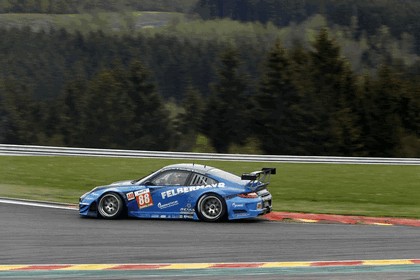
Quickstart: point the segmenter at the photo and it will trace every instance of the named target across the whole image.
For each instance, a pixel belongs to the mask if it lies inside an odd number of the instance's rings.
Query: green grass
[[[269,188],[274,197],[273,206],[276,211],[293,211],[374,216],[415,217],[420,219],[420,166],[351,165],[313,164],[253,163],[214,161],[196,161],[194,162],[214,166],[237,174],[257,170],[263,167],[276,167],[278,171],[277,175],[273,176]],[[0,196],[41,200],[76,203],[80,195],[96,186],[124,179],[133,179],[141,177],[165,165],[189,161],[181,160],[105,158],[82,157],[22,157],[0,156]]]

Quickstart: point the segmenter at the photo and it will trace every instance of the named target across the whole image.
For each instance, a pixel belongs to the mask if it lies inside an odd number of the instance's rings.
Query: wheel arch
[[[197,216],[200,220],[204,220],[199,216],[201,216],[199,208],[199,203],[204,196],[210,196],[212,195],[218,197],[221,201],[223,205],[224,209],[224,213],[223,214],[216,222],[226,220],[228,217],[228,212],[226,200],[225,196],[222,195],[222,194],[212,191],[207,191],[209,192],[204,192],[199,195],[196,200],[194,209]]]
[[[125,194],[117,190],[113,189],[110,189],[105,191],[100,195],[99,195],[97,199],[94,203],[96,204],[96,212],[97,216],[101,216],[99,212],[100,202],[103,197],[108,194],[112,194],[116,195],[121,199],[122,203],[122,212],[120,216],[120,218],[123,217],[127,217],[128,208],[127,205],[127,200]]]

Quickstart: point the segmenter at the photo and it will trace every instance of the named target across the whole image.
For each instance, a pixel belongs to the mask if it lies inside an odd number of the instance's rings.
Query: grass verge
[[[289,211],[376,216],[403,217],[420,218],[420,166],[351,165],[312,164],[258,163],[215,161],[196,161],[196,163],[209,165],[229,171],[236,174],[257,170],[263,167],[277,167],[277,175],[273,176],[269,188],[274,198],[273,205],[275,211]],[[96,186],[110,183],[115,181],[142,177],[168,164],[189,162],[185,160],[141,159],[79,157],[50,157],[0,156],[0,196],[62,202],[76,203],[80,195]]]

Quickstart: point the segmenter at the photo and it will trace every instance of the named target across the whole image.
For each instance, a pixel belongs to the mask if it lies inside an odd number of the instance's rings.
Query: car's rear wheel
[[[99,215],[106,219],[116,219],[120,217],[124,209],[123,201],[119,195],[114,193],[106,193],[106,194],[102,196],[99,202],[98,209]]]
[[[226,207],[223,198],[216,194],[207,194],[202,196],[199,200],[197,204],[197,214],[200,219],[207,222],[217,222],[223,220],[225,217],[226,211]]]

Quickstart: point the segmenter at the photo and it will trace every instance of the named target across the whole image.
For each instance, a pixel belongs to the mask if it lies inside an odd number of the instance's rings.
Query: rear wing
[[[255,171],[250,173],[246,173],[242,174],[241,179],[242,180],[247,180],[251,181],[247,184],[251,185],[254,188],[258,188],[269,185],[270,179],[271,174],[275,175],[276,173],[276,168],[262,168],[262,170],[260,171]],[[260,184],[253,184],[256,182],[260,182]]]

